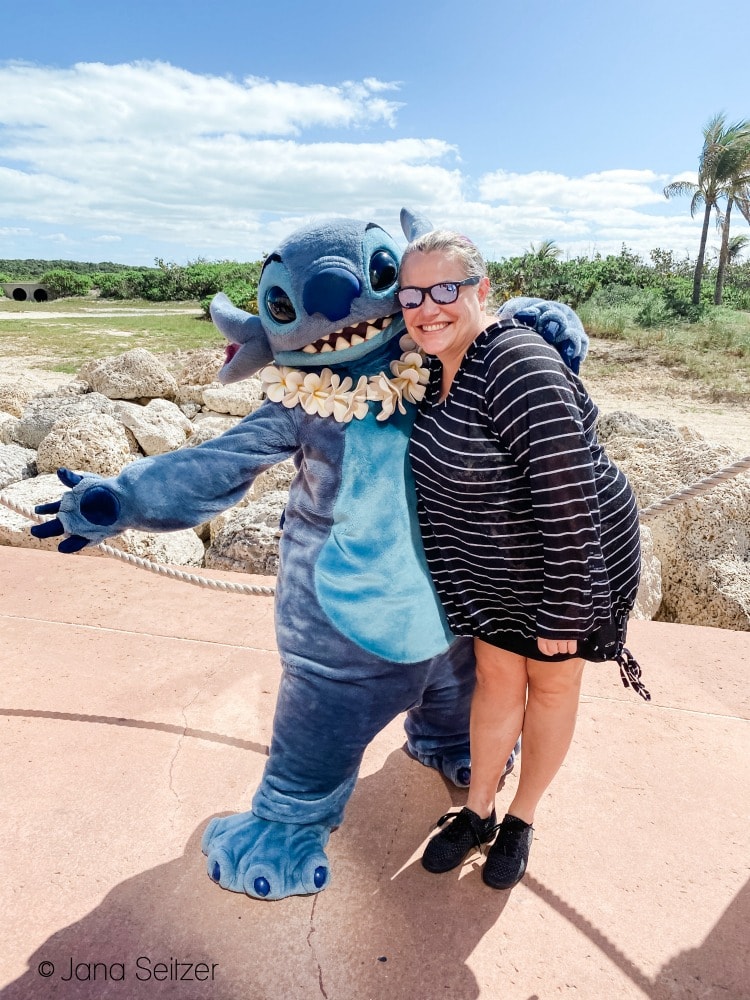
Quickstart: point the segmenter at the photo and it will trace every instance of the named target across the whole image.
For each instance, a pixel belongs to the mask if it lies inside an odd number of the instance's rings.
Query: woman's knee
[[[476,668],[476,680],[477,688],[485,690],[502,689],[506,691],[518,689],[525,692],[527,682],[526,661],[524,657],[492,646],[478,640],[475,644]]]
[[[531,660],[527,660],[527,666],[529,689],[529,694],[544,699],[564,699],[571,696],[579,696],[585,660],[576,658],[570,660],[554,662],[544,662]]]

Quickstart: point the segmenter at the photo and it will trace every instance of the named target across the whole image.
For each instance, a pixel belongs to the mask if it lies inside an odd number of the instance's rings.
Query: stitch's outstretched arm
[[[130,528],[151,531],[171,531],[192,527],[210,519],[240,500],[259,473],[293,455],[299,446],[294,418],[289,411],[274,404],[266,404],[225,433],[199,446],[139,460],[125,467],[117,477],[105,478],[91,474],[79,475],[63,469],[58,474],[62,482],[71,488],[60,500],[37,508],[39,514],[58,514],[53,521],[32,527],[31,531],[37,538],[68,534],[58,547],[61,552],[73,552]]]

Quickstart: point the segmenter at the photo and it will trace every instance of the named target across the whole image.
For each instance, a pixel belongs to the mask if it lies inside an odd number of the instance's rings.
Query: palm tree
[[[694,276],[692,303],[699,304],[709,224],[712,211],[717,210],[720,198],[727,196],[738,176],[737,172],[742,161],[740,149],[745,148],[750,141],[750,122],[746,120],[727,125],[725,114],[721,113],[714,116],[703,129],[704,141],[700,158],[697,184],[690,181],[675,181],[663,188],[666,198],[674,196],[691,195],[691,217],[702,203],[705,207],[700,246]]]
[[[722,301],[724,280],[730,257],[730,221],[732,209],[735,203],[746,220],[750,223],[750,142],[743,148],[739,145],[737,155],[738,165],[726,183],[726,208],[723,215],[719,214],[718,221],[722,236],[717,271],[714,298],[714,303],[719,306]]]
[[[556,260],[560,258],[562,251],[553,239],[545,239],[540,243],[538,247],[532,242],[527,253],[541,261],[550,260]]]

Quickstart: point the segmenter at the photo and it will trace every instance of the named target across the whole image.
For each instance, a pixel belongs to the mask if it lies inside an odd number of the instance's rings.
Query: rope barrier
[[[254,596],[275,596],[275,587],[258,586],[208,578],[154,562],[123,551],[101,542],[96,546],[106,555],[150,572],[193,585],[224,592]],[[648,521],[665,510],[707,493],[721,483],[750,469],[750,455],[641,510],[639,516],[641,522]],[[41,524],[45,519],[33,511],[0,494],[0,504],[28,519]]]
[[[123,551],[101,542],[96,547],[109,556],[153,573],[206,588],[232,593],[255,596],[275,596],[275,588],[263,586],[244,584],[230,581],[211,579],[148,560]],[[25,507],[0,494],[0,503],[17,513],[37,523],[42,523],[46,520],[33,510]]]
[[[736,476],[745,471],[750,470],[750,456],[746,456],[729,466],[700,480],[691,486],[682,489],[661,500],[650,505],[640,511],[639,516],[642,522],[649,520],[657,514],[671,507],[708,492],[720,483]]]

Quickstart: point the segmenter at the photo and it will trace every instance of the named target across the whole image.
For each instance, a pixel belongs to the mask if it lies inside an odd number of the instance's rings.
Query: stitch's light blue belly
[[[315,565],[315,585],[321,606],[336,627],[361,647],[386,659],[405,663],[419,661],[442,653],[453,640],[428,572],[419,534],[414,490],[407,450],[414,412],[411,408],[406,416],[397,414],[384,424],[377,424],[372,414],[363,421],[354,421],[347,427],[341,490],[334,504],[334,524]]]

